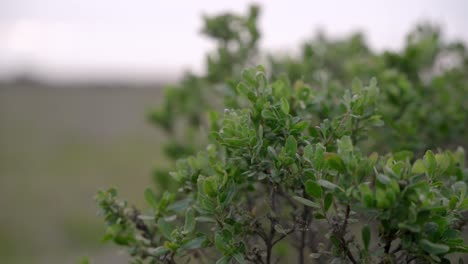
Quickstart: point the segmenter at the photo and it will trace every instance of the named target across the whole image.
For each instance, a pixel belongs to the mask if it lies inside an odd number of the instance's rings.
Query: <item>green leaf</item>
[[[313,171],[309,170],[305,170],[304,173],[305,179],[309,179],[315,181],[316,181],[316,176]]]
[[[154,209],[158,207],[158,203],[156,199],[156,197],[152,190],[149,187],[145,189],[144,195],[145,199],[152,208]]]
[[[310,87],[305,86],[301,86],[297,91],[297,95],[300,100],[306,100],[308,99],[311,92]]]
[[[424,156],[424,160],[427,167],[429,173],[432,174],[435,172],[437,166],[437,162],[435,156],[431,150],[428,150]]]
[[[297,132],[299,133],[305,130],[308,126],[309,125],[308,122],[304,121],[301,121],[297,123],[292,126],[291,131]]]
[[[328,153],[326,156],[327,165],[332,169],[333,169],[339,172],[345,172],[346,170],[345,164],[343,162],[341,158],[337,155],[333,153]]]
[[[362,200],[363,200],[365,205],[369,208],[374,206],[374,196],[372,191],[368,185],[364,183],[360,185],[359,188],[361,195]]]
[[[425,166],[423,161],[419,159],[413,164],[411,172],[414,174],[421,174],[426,172],[427,170],[426,166]]]
[[[320,208],[320,205],[314,202],[299,196],[293,196],[292,198],[299,202],[300,203],[306,206],[312,207],[314,208],[318,208],[316,209]]]
[[[163,246],[159,246],[161,247],[154,248],[150,248],[147,250],[149,255],[156,257],[162,256],[163,255],[171,251]]]
[[[456,196],[452,196],[449,201],[449,208],[450,210],[454,210],[456,207],[459,201],[459,198]]]
[[[247,95],[250,91],[246,84],[242,82],[240,82],[237,86],[236,88],[237,92],[241,95],[247,96]]]
[[[316,145],[315,152],[315,156],[313,162],[315,168],[318,169],[322,169],[324,165],[325,157],[325,147],[319,143],[319,144]]]
[[[111,197],[116,197],[117,195],[117,189],[115,188],[109,188],[107,192],[108,192]]]
[[[378,187],[375,193],[376,197],[377,205],[378,208],[386,208],[390,207],[390,200],[388,199],[386,191],[383,190],[379,188]]]
[[[171,241],[165,241],[164,243],[164,247],[165,247],[172,251],[176,251],[179,247],[179,244],[175,242]]]
[[[276,120],[277,117],[276,116],[272,111],[268,109],[264,109],[263,111],[262,109],[261,115],[264,119],[269,120]]]
[[[330,238],[330,240],[336,248],[340,248],[341,244],[341,242],[339,238],[335,235],[331,235]]]
[[[239,253],[237,255],[236,253],[233,257],[239,264],[243,264],[246,263],[244,258],[243,254]]]
[[[367,251],[369,247],[370,242],[371,234],[370,226],[366,224],[367,225],[364,225],[361,231],[361,234],[365,250]]]
[[[431,254],[437,255],[441,254],[446,253],[450,250],[450,247],[444,244],[442,244],[434,243],[430,241],[425,239],[421,239],[419,242],[419,244],[423,250]]]
[[[328,211],[332,204],[333,200],[333,195],[332,193],[328,193],[325,197],[324,202],[324,210],[327,211]]]
[[[230,258],[229,256],[225,256],[221,258],[216,261],[216,264],[228,264],[228,263],[230,259]]]
[[[416,224],[410,223],[399,223],[398,226],[399,228],[408,230],[414,233],[419,233],[421,230],[420,226]]]
[[[337,139],[338,153],[340,154],[344,154],[349,153],[353,151],[353,145],[350,137],[349,136],[345,136],[338,140]]]
[[[374,152],[369,155],[369,160],[372,165],[375,165],[377,162],[379,157],[378,153]]]
[[[201,248],[203,247],[203,243],[206,241],[206,237],[204,236],[200,236],[195,238],[194,238],[190,240],[183,244],[181,248],[186,249],[194,249]]]
[[[196,220],[195,222],[195,217],[193,209],[190,208],[186,210],[185,218],[184,233],[188,234],[193,232],[195,228]]]
[[[334,189],[338,189],[342,190],[339,186],[331,182],[326,180],[321,179],[317,181],[318,184],[323,187],[332,191],[336,190]]]
[[[158,229],[160,230],[164,237],[165,237],[170,240],[171,238],[172,240],[172,227],[162,218],[161,217],[158,221]]]
[[[215,235],[215,245],[218,250],[224,254],[227,253],[231,254],[231,247],[232,249],[230,242],[232,238],[232,234],[227,230],[222,230],[224,231],[218,232]]]
[[[468,198],[466,198],[460,203],[459,208],[461,210],[468,210]]]
[[[241,73],[243,78],[248,84],[252,86],[256,86],[257,84],[256,77],[255,79],[255,74],[256,70],[251,68],[241,71],[243,72]]]
[[[175,195],[166,191],[163,195],[158,205],[158,209],[160,212],[165,211],[174,198]]]
[[[294,136],[289,136],[286,141],[285,146],[285,150],[288,156],[292,158],[294,158],[296,154],[297,150],[297,142]]]
[[[178,212],[182,212],[184,210],[188,207],[192,200],[190,199],[184,199],[175,202],[168,206],[167,209],[178,213]]]
[[[316,182],[312,180],[307,180],[305,184],[305,187],[307,194],[314,198],[321,198],[322,194],[322,189],[320,185]]]
[[[308,145],[304,147],[304,152],[303,157],[308,160],[306,161],[312,162],[312,161],[314,157],[314,153],[312,145]]]
[[[398,183],[395,179],[391,179],[390,183],[389,184],[390,187],[396,195],[398,193],[400,192],[400,187]]]
[[[266,70],[265,67],[262,65],[258,65],[254,68],[259,72],[262,73],[263,76],[266,72]]]
[[[289,103],[287,99],[283,97],[282,99],[281,97],[281,110],[282,110],[284,114],[289,114],[290,108]]]
[[[437,154],[435,155],[435,159],[436,159],[438,167],[440,167],[442,171],[444,171],[448,169],[450,165],[450,160],[449,156],[445,153],[441,154]]]
[[[211,176],[212,177],[207,177],[203,183],[203,191],[210,197],[216,197],[217,195],[217,188],[215,180],[215,178]]]
[[[277,155],[276,151],[272,146],[268,146],[267,149],[268,153],[274,158],[277,159]]]
[[[377,174],[377,176],[376,177],[379,182],[385,185],[386,185],[391,182],[391,180],[387,175],[383,174]]]
[[[237,85],[237,87],[236,88],[239,94],[244,96],[248,98],[251,101],[255,101],[256,99],[255,93],[253,93],[245,83],[241,82]]]
[[[154,216],[142,215],[138,215],[138,218],[144,221],[150,221],[155,220],[155,217]]]

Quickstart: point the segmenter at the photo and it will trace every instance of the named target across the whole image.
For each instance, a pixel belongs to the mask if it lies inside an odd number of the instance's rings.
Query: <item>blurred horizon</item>
[[[203,72],[204,56],[214,47],[214,43],[200,34],[202,16],[227,11],[244,12],[251,3],[259,4],[262,8],[260,27],[262,34],[260,49],[277,52],[295,53],[297,44],[308,39],[320,31],[333,38],[358,31],[364,33],[372,49],[399,49],[404,42],[405,34],[418,23],[427,21],[441,26],[447,39],[459,38],[468,43],[468,19],[464,13],[468,8],[468,2],[459,0],[441,1],[362,1],[358,4],[335,1],[290,1],[286,2],[248,1],[216,1],[208,0],[189,2],[179,0],[168,2],[139,0],[131,2],[104,0],[100,1],[84,0],[61,1],[57,0],[7,0],[0,5],[0,81],[11,80],[25,77],[50,82],[105,82],[109,81],[134,82],[174,81],[186,71]]]

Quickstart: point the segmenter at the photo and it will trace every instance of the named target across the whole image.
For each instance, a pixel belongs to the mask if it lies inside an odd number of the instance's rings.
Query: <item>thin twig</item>
[[[295,230],[295,228],[293,228],[287,232],[283,234],[278,238],[272,242],[273,247],[276,243],[277,243],[284,239],[285,238],[289,235],[293,233]]]
[[[348,258],[353,264],[357,264],[357,262],[351,251],[348,246],[348,242],[345,240],[345,236],[348,223],[348,221],[350,213],[350,206],[348,205],[347,204],[346,209],[345,218],[342,226],[340,232],[340,239],[343,251],[345,252]]]

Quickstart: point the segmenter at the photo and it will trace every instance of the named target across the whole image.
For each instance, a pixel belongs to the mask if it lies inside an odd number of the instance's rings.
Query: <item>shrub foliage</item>
[[[368,48],[362,35],[356,34],[345,40],[330,40],[321,34],[303,45],[301,54],[297,57],[275,56],[260,53],[257,46],[260,36],[257,24],[259,9],[253,5],[246,16],[227,14],[206,18],[203,32],[216,41],[219,47],[207,59],[206,75],[189,74],[176,86],[168,88],[163,108],[150,114],[149,119],[172,135],[166,149],[168,156],[176,160],[175,168],[169,175],[159,170],[156,174],[156,192],[151,188],[146,189],[144,196],[150,208],[144,213],[118,198],[115,188],[99,192],[96,198],[108,225],[106,239],[128,248],[134,263],[282,263],[287,260],[305,263],[451,263],[453,253],[467,253],[468,246],[463,240],[463,228],[467,221],[468,204],[466,159],[463,149],[454,147],[467,142],[468,106],[468,56],[463,44],[443,41],[440,31],[434,26],[422,25],[409,34],[406,45],[401,52],[376,53]],[[266,66],[251,67],[260,62]]]

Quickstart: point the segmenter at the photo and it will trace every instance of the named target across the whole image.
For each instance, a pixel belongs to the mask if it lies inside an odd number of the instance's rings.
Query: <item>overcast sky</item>
[[[199,34],[202,13],[211,14],[228,10],[244,12],[252,1],[238,0],[164,0],[0,0],[0,77],[26,69],[56,79],[90,77],[150,78],[163,75],[172,76],[179,74],[185,69],[202,70],[204,54],[212,47],[211,43]],[[263,34],[261,47],[271,50],[285,50],[295,48],[299,42],[310,37],[320,28],[334,37],[358,30],[363,31],[374,48],[399,48],[403,42],[405,33],[418,21],[432,21],[442,25],[448,37],[463,39],[468,43],[468,1],[458,0],[419,0],[379,1],[375,0],[355,1],[322,1],[273,0],[269,1],[254,1],[262,6],[260,25]]]

